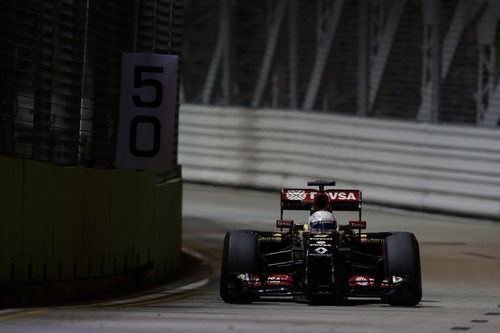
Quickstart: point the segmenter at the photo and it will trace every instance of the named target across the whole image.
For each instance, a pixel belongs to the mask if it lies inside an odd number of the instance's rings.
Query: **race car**
[[[356,297],[374,297],[392,305],[407,306],[417,305],[422,297],[422,290],[419,245],[414,233],[405,232],[362,232],[366,227],[366,221],[362,221],[362,191],[355,189],[327,189],[336,185],[332,180],[309,181],[307,185],[319,188],[286,188],[281,190],[281,210],[280,219],[276,220],[276,226],[280,230],[275,232],[247,230],[232,230],[226,233],[224,241],[220,283],[220,296],[226,303],[247,303],[271,296],[291,296],[292,299],[311,302],[325,301],[337,304]],[[309,214],[308,223],[296,223],[292,220],[283,218],[284,211],[304,210]],[[338,224],[333,214],[339,211],[354,211],[357,217],[345,224]]]

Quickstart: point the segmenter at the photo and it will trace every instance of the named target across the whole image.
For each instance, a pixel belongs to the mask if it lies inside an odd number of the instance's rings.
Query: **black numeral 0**
[[[137,157],[153,157],[157,155],[159,151],[160,147],[160,141],[161,125],[158,119],[154,117],[146,116],[137,116],[133,118],[131,123],[131,127],[129,147],[133,155]],[[154,129],[153,138],[153,147],[149,150],[139,150],[137,147],[137,128],[140,123],[147,123],[152,124]]]
[[[163,87],[160,81],[153,79],[142,79],[142,73],[163,73],[163,67],[153,66],[135,66],[134,75],[134,88],[152,87],[155,90],[154,99],[150,101],[143,101],[139,95],[133,95],[133,100],[134,104],[138,107],[151,108],[157,108],[161,105],[163,97]]]

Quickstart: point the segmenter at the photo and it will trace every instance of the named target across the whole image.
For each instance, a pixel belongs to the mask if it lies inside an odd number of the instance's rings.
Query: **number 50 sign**
[[[168,55],[124,53],[122,59],[119,124],[116,163],[118,168],[153,170],[158,172],[167,171],[171,168],[172,155],[174,150],[174,135],[177,89],[178,56]]]

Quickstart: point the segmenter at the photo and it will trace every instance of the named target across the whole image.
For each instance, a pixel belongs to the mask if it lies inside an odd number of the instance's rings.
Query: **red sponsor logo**
[[[349,286],[352,287],[360,286],[361,287],[373,287],[375,286],[375,282],[374,278],[366,275],[358,275],[351,277],[349,280]]]
[[[287,285],[291,286],[293,282],[293,278],[290,276],[283,274],[276,274],[268,277],[267,282],[268,285]]]
[[[349,224],[349,228],[352,229],[366,229],[366,221],[350,221]]]
[[[267,280],[266,285],[279,285],[292,286],[293,282],[293,278],[291,276],[283,274],[276,274],[268,276]],[[259,287],[263,285],[262,284],[259,279],[257,275],[254,275],[253,280],[253,284],[251,284],[255,287]]]
[[[279,228],[292,228],[294,224],[294,220],[276,220],[276,227]]]
[[[369,276],[365,275],[355,275],[349,279],[349,286],[352,287],[376,287],[375,281],[374,277]],[[389,285],[388,278],[384,278],[381,282],[380,284],[380,288],[384,288],[385,289],[390,287]]]

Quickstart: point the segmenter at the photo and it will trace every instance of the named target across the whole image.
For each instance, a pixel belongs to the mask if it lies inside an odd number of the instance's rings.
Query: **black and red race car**
[[[374,297],[393,305],[413,306],[421,302],[422,290],[419,247],[418,242],[414,234],[407,232],[378,232],[370,233],[362,232],[366,227],[366,222],[362,220],[362,194],[360,190],[346,189],[324,189],[335,185],[335,181],[316,181],[307,183],[309,187],[317,185],[318,189],[282,189],[281,194],[281,214],[275,225],[281,231],[269,232],[246,230],[232,230],[226,233],[224,242],[220,284],[220,295],[226,303],[245,303],[255,301],[264,296],[292,296],[297,300],[316,301],[338,303],[352,297]],[[310,223],[295,224],[293,220],[283,219],[283,213],[288,210],[305,210],[312,216],[317,212],[322,211],[334,213],[338,211],[353,211],[359,214],[356,219],[343,225],[335,223],[333,228],[323,230],[313,229]]]

